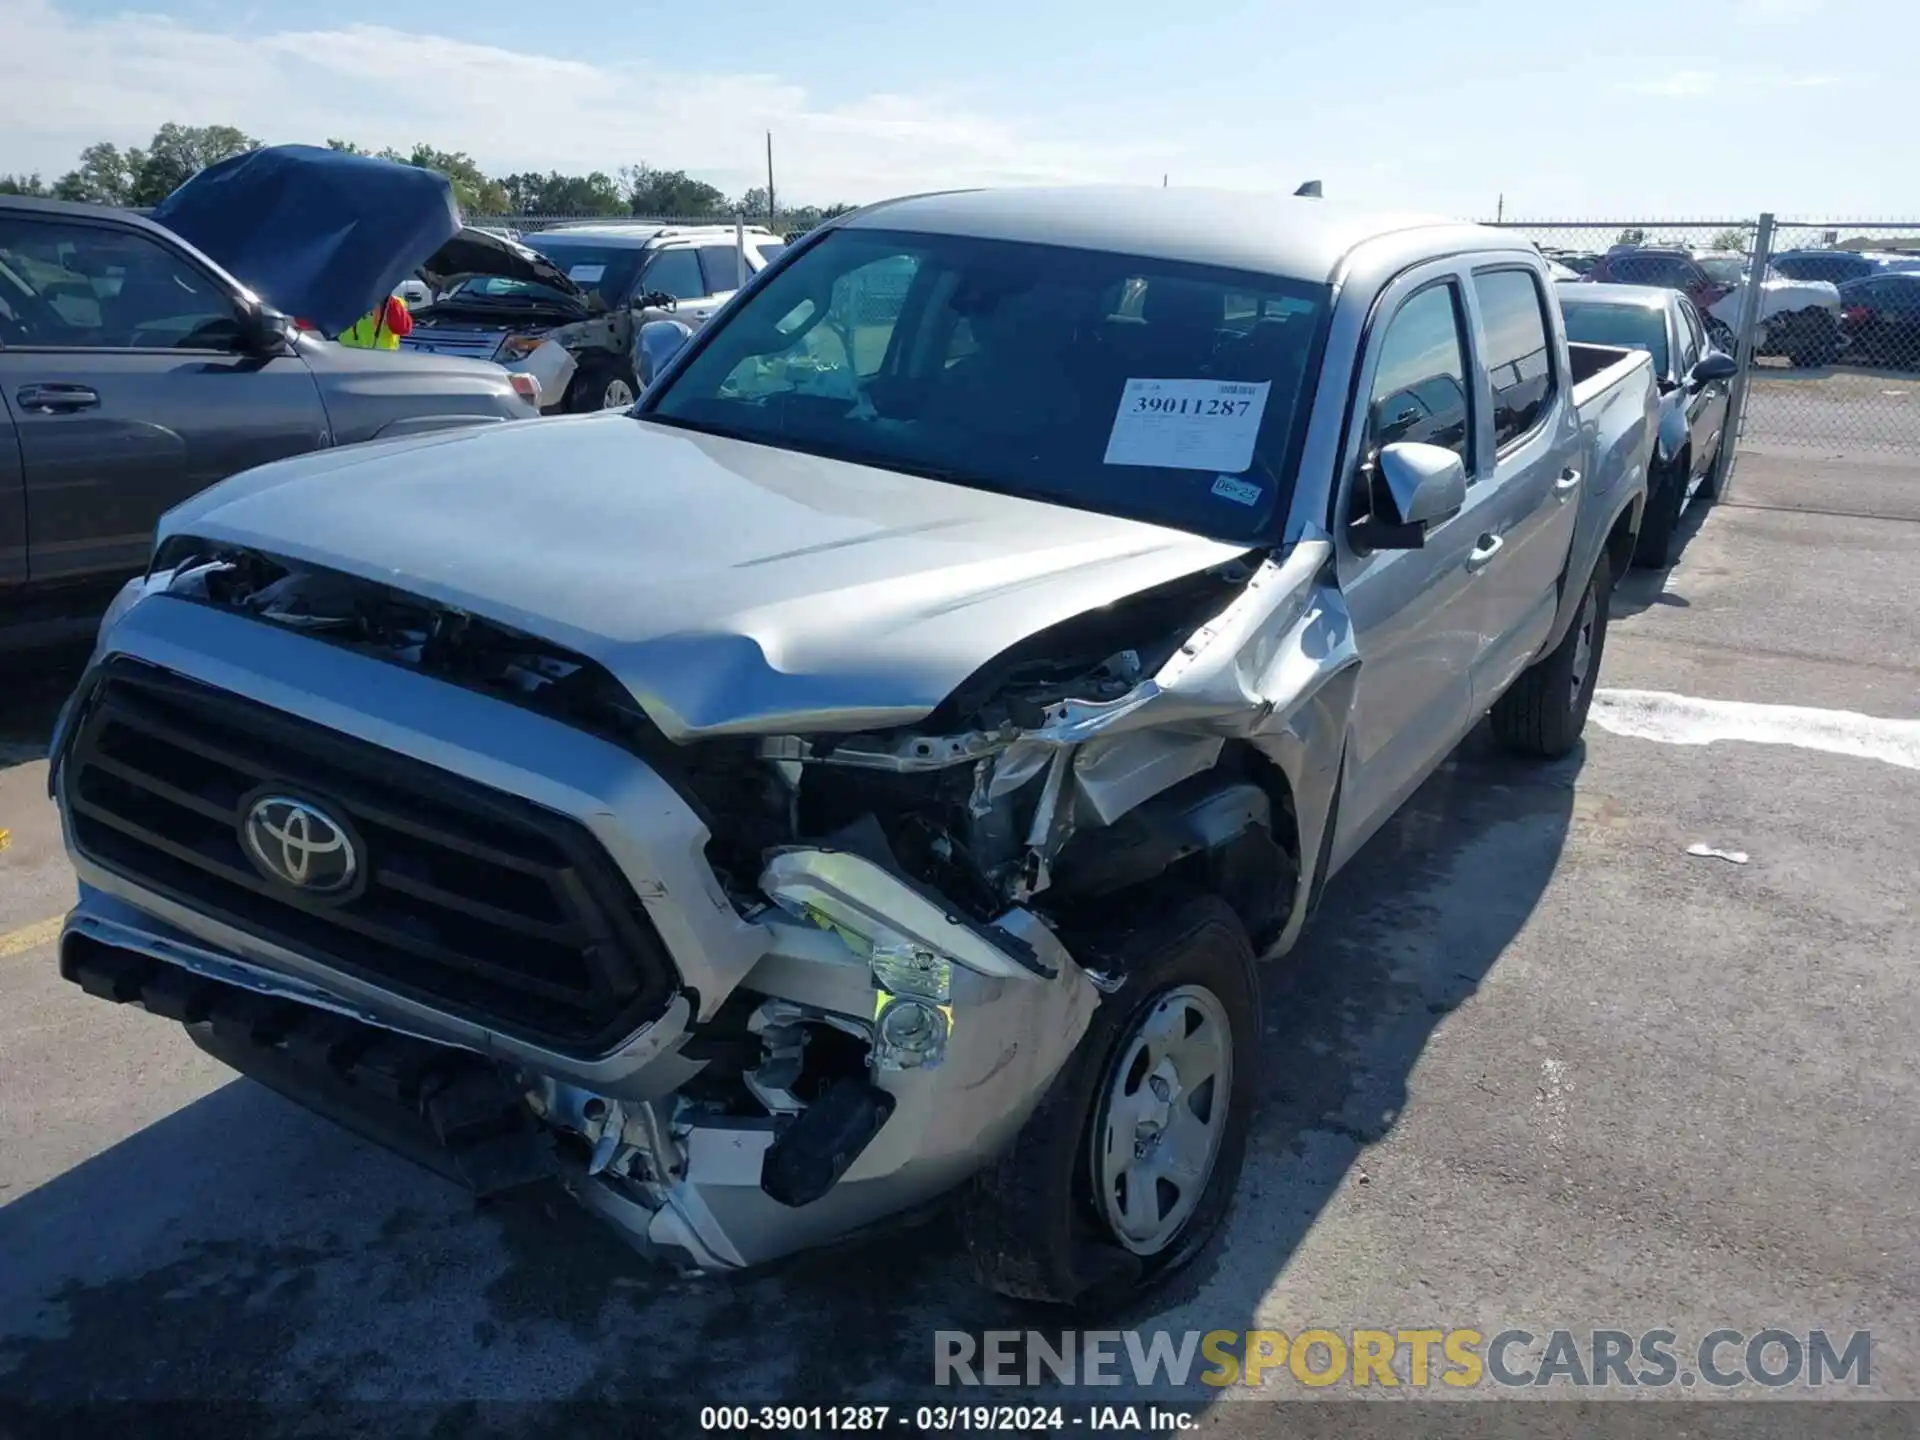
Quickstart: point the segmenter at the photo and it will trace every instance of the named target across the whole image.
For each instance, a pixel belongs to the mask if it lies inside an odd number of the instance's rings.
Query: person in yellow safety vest
[[[411,333],[413,325],[410,313],[404,301],[395,296],[389,296],[384,304],[371,311],[338,337],[338,343],[351,347],[397,350],[401,338]]]

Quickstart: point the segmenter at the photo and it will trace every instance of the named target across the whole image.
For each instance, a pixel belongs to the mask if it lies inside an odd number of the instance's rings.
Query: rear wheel
[[[1558,758],[1570,752],[1579,741],[1591,704],[1603,653],[1612,580],[1610,563],[1604,551],[1589,581],[1572,625],[1558,646],[1523,672],[1492,707],[1491,722],[1494,735],[1509,750],[1542,758]]]
[[[1686,488],[1691,456],[1684,452],[1670,466],[1662,467],[1649,494],[1646,513],[1636,543],[1631,563],[1637,568],[1659,569],[1672,565],[1678,527],[1686,504]]]
[[[961,1203],[962,1230],[975,1275],[987,1287],[1014,1297],[1093,1310],[1110,1308],[1163,1282],[1206,1250],[1226,1216],[1243,1162],[1253,1099],[1260,1007],[1253,951],[1241,922],[1219,897],[1193,895],[1100,945],[1100,966],[1123,977],[1119,990],[1104,997],[1075,1053],[1009,1150],[976,1178]]]

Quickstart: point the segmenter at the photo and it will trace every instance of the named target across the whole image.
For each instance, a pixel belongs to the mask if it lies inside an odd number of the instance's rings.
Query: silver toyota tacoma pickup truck
[[[1230,1205],[1256,1099],[1259,964],[1292,948],[1334,874],[1483,716],[1514,751],[1560,757],[1577,746],[1601,661],[1610,584],[1633,550],[1658,410],[1645,354],[1568,345],[1544,260],[1503,232],[1286,199],[1148,189],[945,193],[876,204],[804,237],[670,357],[634,409],[475,429],[281,461],[232,478],[166,515],[149,572],[118,599],[55,739],[52,779],[81,888],[59,950],[62,973],[94,994],[171,1017],[233,1067],[484,1192],[554,1176],[643,1247],[707,1271],[754,1266],[946,1198],[983,1282],[1012,1295],[1099,1308],[1156,1283],[1208,1245]]]

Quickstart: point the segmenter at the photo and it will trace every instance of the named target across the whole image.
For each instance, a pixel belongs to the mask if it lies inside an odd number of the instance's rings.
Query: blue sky
[[[708,0],[704,3],[587,4],[579,0],[332,0],[326,6],[172,0],[0,0],[0,169],[58,173],[91,138],[140,144],[162,120],[234,123],[273,142],[347,136],[375,145],[421,141],[470,151],[488,170],[613,168],[636,160],[690,171],[734,193],[761,180],[763,131],[773,129],[782,198],[856,201],[951,184],[1109,180],[1279,189],[1318,176],[1330,195],[1457,214],[1488,215],[1504,193],[1509,217],[1711,218],[1773,208],[1785,215],[1920,218],[1910,86],[1920,46],[1920,7],[1906,0],[1617,0],[1598,5],[1390,0],[1308,7],[1277,1],[989,0],[917,5],[855,0]]]

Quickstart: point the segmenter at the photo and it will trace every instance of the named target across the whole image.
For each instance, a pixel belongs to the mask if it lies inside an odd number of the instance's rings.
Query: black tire
[[[1790,316],[1785,346],[1790,363],[1799,368],[1818,368],[1834,364],[1841,352],[1841,341],[1837,324],[1829,313],[1823,310],[1808,309]]]
[[[609,405],[608,398],[610,388],[617,383],[626,387],[627,405],[638,396],[639,390],[637,379],[630,365],[623,361],[607,358],[581,363],[568,389],[565,409],[572,413],[590,413],[609,408],[625,408],[625,404]]]
[[[1209,1249],[1228,1211],[1243,1164],[1255,1094],[1260,1014],[1255,958],[1244,927],[1223,899],[1198,894],[1155,906],[1139,923],[1080,944],[1081,952],[1097,954],[1100,968],[1124,977],[1119,990],[1103,997],[1078,1048],[1010,1147],[962,1192],[961,1231],[975,1276],[986,1287],[1013,1298],[1109,1313],[1167,1280]],[[1137,1027],[1178,987],[1200,987],[1219,1000],[1231,1039],[1231,1079],[1213,1165],[1186,1220],[1157,1253],[1143,1256],[1124,1246],[1099,1210],[1094,1194],[1093,1135],[1103,1100]]]
[[[1580,608],[1560,644],[1521,674],[1491,709],[1491,725],[1496,739],[1512,752],[1553,760],[1570,752],[1579,741],[1589,712],[1603,656],[1612,578],[1610,561],[1604,551],[1587,583]],[[1587,633],[1585,667],[1575,683],[1583,631]]]
[[[1686,481],[1691,456],[1684,452],[1671,465],[1661,467],[1655,476],[1631,562],[1636,569],[1663,569],[1673,563],[1677,532],[1686,502]]]

